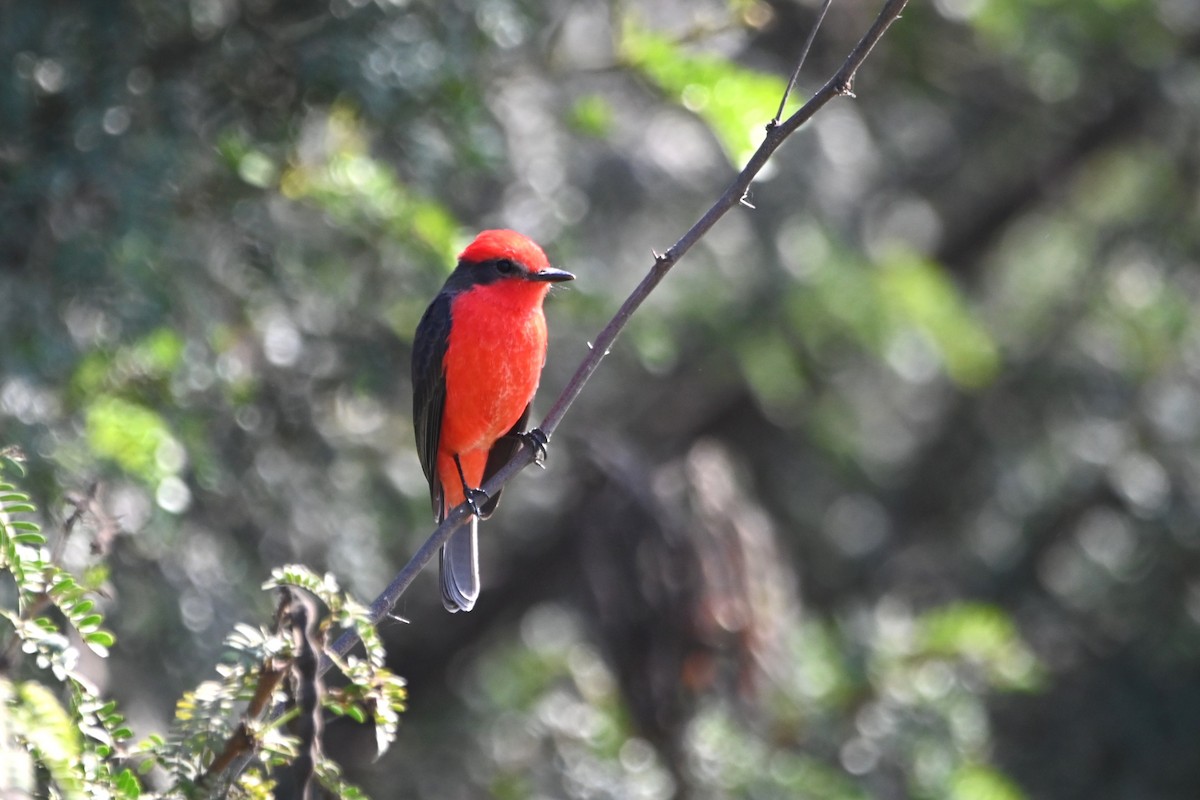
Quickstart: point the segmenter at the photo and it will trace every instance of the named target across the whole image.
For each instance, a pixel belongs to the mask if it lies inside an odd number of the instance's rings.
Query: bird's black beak
[[[530,272],[527,277],[530,281],[547,282],[562,282],[574,280],[575,276],[571,273],[564,270],[548,267],[536,272]]]

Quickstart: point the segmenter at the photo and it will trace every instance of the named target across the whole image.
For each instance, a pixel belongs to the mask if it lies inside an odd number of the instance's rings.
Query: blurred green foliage
[[[1200,781],[1191,733],[1200,721],[1200,544],[1197,217],[1200,13],[1183,0],[946,2],[913,3],[861,70],[853,99],[837,99],[781,149],[753,187],[752,204],[725,217],[652,296],[566,419],[546,473],[519,478],[483,537],[485,590],[476,613],[446,618],[431,583],[417,583],[371,645],[369,668],[408,678],[412,697],[398,680],[357,680],[380,694],[332,695],[325,779],[345,795],[441,797],[1194,797]],[[93,778],[118,797],[163,790],[173,707],[182,695],[193,710],[193,777],[227,734],[270,640],[264,580],[283,563],[309,565],[271,580],[326,592],[326,572],[356,598],[370,598],[429,533],[428,493],[411,443],[409,347],[417,319],[475,229],[507,225],[531,234],[580,279],[547,303],[553,342],[535,419],[650,262],[699,216],[760,141],[818,5],[746,0],[687,5],[223,0],[184,4],[6,4],[0,7],[0,326],[0,444],[24,448],[29,474],[4,491],[3,639],[33,648],[0,661],[0,773],[9,788],[74,796]],[[835,70],[877,9],[852,3],[832,10],[792,101]],[[265,763],[241,775],[245,796],[268,797],[278,784]],[[211,675],[229,639],[240,655]],[[26,614],[44,589],[52,610]],[[80,777],[80,762],[110,770]]]
[[[173,474],[175,470],[163,465],[164,459],[159,458],[160,449],[174,445],[178,447],[161,417],[151,409],[114,397],[101,395],[89,404],[86,414],[87,443],[96,455],[110,459],[126,472],[154,486],[167,473]]]
[[[709,124],[725,149],[732,163],[741,168],[760,144],[764,110],[777,107],[787,79],[738,68],[726,59],[705,54],[691,54],[673,39],[640,26],[632,16],[624,21],[620,45],[622,58],[634,69],[640,71],[685,108],[697,114]]]

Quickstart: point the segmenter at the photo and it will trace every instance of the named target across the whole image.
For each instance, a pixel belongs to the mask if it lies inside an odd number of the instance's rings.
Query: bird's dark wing
[[[443,363],[451,328],[451,295],[443,292],[436,297],[426,310],[417,328],[414,340],[412,364],[413,406],[413,420],[416,445],[422,468],[430,486],[430,493],[435,519],[441,520],[443,491],[437,472],[437,458],[446,393],[446,383]]]
[[[496,440],[489,452],[484,472],[483,483],[485,483],[513,457],[521,445],[521,439],[517,434],[525,432],[531,412],[531,404],[527,404],[526,408],[508,433]],[[502,490],[497,490],[480,508],[481,513],[480,518],[487,519],[497,508]]]

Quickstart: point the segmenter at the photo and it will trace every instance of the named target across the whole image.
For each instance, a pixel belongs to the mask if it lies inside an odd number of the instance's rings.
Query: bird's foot
[[[534,428],[529,431],[517,434],[526,447],[532,450],[534,454],[534,461],[540,466],[544,466],[544,462],[547,457],[547,448],[549,437],[539,428]]]
[[[489,501],[490,497],[487,492],[479,488],[473,488],[469,487],[464,483],[463,488],[465,501],[469,506],[473,514],[477,517],[483,517],[482,507]]]
[[[461,483],[465,501],[468,505],[475,516],[481,518],[483,517],[482,507],[488,502],[490,498],[487,492],[480,488],[473,488],[469,486],[466,480],[458,454],[454,454],[453,458],[456,465]]]

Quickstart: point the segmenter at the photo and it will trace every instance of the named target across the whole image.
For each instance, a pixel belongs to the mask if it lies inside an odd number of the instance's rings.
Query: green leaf
[[[25,477],[26,471],[23,463],[25,459],[24,455],[18,447],[10,445],[0,448],[0,471],[5,470],[10,470],[14,472],[20,477]],[[0,484],[0,488],[12,489],[12,487],[5,484]]]
[[[139,798],[142,791],[142,786],[136,775],[128,767],[117,774],[115,781],[118,789],[130,798]]]
[[[78,585],[70,574],[55,567],[54,572],[50,580],[50,592],[57,594],[64,594],[78,589]]]
[[[74,603],[64,609],[69,616],[73,618],[77,618],[87,613],[93,608],[95,604],[93,600],[85,598]]]
[[[116,640],[115,635],[106,630],[101,629],[88,632],[84,637],[85,642],[90,645],[95,645],[107,648],[113,646]]]

